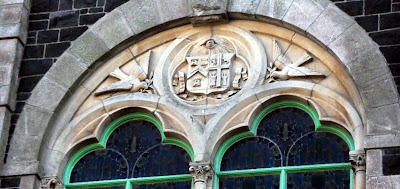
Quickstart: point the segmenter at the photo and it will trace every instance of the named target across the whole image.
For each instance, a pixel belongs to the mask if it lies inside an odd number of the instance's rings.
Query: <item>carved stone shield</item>
[[[230,68],[232,60],[236,54],[233,53],[218,53],[207,56],[186,57],[188,64],[187,82],[186,85],[188,91],[195,94],[209,94],[226,91],[230,88],[231,84]]]

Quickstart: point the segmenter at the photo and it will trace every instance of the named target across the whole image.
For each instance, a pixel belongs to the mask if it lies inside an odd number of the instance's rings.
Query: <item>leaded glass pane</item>
[[[281,157],[282,157],[278,148],[273,142],[264,137],[252,137],[240,141],[234,144],[229,149],[225,154],[222,160],[221,167],[221,171],[230,170],[249,169],[270,167],[281,166]]]
[[[290,150],[288,156],[288,166],[301,165],[322,164],[327,163],[337,163],[348,162],[349,158],[349,154],[348,153],[349,149],[347,143],[343,139],[336,135],[330,133],[315,132],[305,135],[294,144]]]
[[[279,175],[267,175],[269,176],[264,176],[244,177],[224,178],[220,178],[220,183],[219,188],[222,189],[279,189]]]
[[[188,173],[188,165],[191,160],[189,155],[187,154],[185,150],[179,147],[171,145],[159,145],[152,148],[146,152],[137,160],[134,168],[133,177],[144,177],[151,176],[170,175],[183,174]]]
[[[117,152],[113,150],[109,149],[105,149],[103,150],[97,150],[92,152],[88,154],[77,163],[74,168],[71,174],[70,182],[97,181],[101,180],[120,179],[126,178],[129,170],[127,160]]]
[[[334,171],[314,172],[300,173],[292,174],[288,174],[288,189],[346,189],[350,188],[350,170],[342,170],[340,171]]]
[[[167,189],[190,189],[192,184],[191,181],[185,181],[181,182],[177,182],[159,183],[150,184],[140,185],[134,185],[133,184],[132,189]]]
[[[189,173],[188,164],[190,161],[190,157],[183,148],[172,145],[161,145],[162,140],[159,129],[152,123],[145,121],[130,121],[116,128],[107,141],[107,149],[96,150],[86,155],[78,161],[71,173],[70,182],[78,182],[121,179],[135,177],[156,176]]]

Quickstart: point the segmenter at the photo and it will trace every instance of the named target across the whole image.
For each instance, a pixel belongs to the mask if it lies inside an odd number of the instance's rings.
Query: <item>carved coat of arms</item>
[[[216,37],[212,37],[199,45],[194,46],[189,50],[188,55],[185,59],[186,69],[181,69],[175,74],[173,84],[176,89],[176,93],[185,100],[196,101],[203,99],[207,96],[212,98],[221,99],[226,98],[234,94],[241,89],[241,85],[243,85],[247,78],[247,64],[243,58],[242,63],[235,63],[236,54],[234,44],[227,40]]]

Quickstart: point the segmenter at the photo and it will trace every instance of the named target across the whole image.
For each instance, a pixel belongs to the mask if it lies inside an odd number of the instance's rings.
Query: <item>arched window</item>
[[[119,118],[111,123],[105,130],[99,143],[90,145],[80,150],[72,156],[66,167],[64,174],[64,180],[66,188],[90,188],[125,189],[136,188],[140,189],[153,188],[175,188],[186,189],[191,187],[191,175],[188,169],[189,162],[191,162],[193,157],[193,151],[189,145],[179,140],[170,138],[166,138],[162,130],[162,126],[160,122],[152,116],[141,113],[134,113]]]
[[[220,148],[216,155],[215,162],[216,176],[214,180],[214,188],[278,188],[282,189],[289,188],[333,188],[337,189],[344,188],[352,188],[352,176],[351,165],[349,162],[349,150],[354,150],[354,144],[349,134],[337,127],[321,125],[318,119],[317,113],[310,107],[301,103],[290,101],[285,101],[270,105],[259,114],[252,126],[252,131],[236,135],[227,140]]]

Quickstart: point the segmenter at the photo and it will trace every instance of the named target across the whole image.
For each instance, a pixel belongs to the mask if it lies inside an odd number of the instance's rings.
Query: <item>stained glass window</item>
[[[259,120],[256,126],[256,131],[252,133],[243,133],[235,136],[226,142],[226,144],[219,153],[223,154],[221,158],[216,160],[216,187],[223,188],[291,188],[295,189],[300,188],[333,188],[338,189],[347,188],[351,188],[351,165],[349,162],[349,146],[348,142],[338,135],[330,132],[325,132],[327,129],[319,131],[316,125],[320,121],[314,119],[310,116],[310,112],[316,114],[312,109],[305,105],[300,107],[290,106],[278,107],[264,112],[259,115]],[[342,134],[347,136],[351,139],[344,130]],[[323,128],[330,128],[327,126],[319,126]]]
[[[132,188],[144,189],[151,188],[165,188],[167,187],[187,189],[191,187],[191,176],[188,167],[191,157],[187,151],[178,145],[162,143],[165,137],[156,124],[160,125],[155,118],[142,114],[132,114],[124,117],[112,124],[111,129],[105,131],[105,147],[90,149],[91,147],[81,150],[85,155],[76,159],[76,162],[71,171],[67,173],[69,175],[69,179],[66,184],[67,188],[81,187],[94,188],[102,187],[107,189]],[[133,119],[141,116],[149,120]]]

